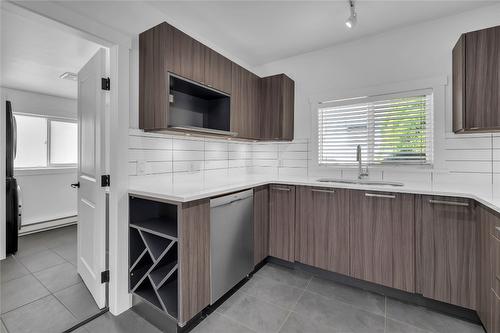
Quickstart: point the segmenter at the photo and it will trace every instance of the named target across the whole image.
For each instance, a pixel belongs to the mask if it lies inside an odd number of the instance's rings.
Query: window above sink
[[[428,165],[432,164],[432,130],[433,92],[431,89],[417,90],[400,93],[358,97],[324,102],[319,103],[318,112],[318,165],[356,165],[356,146],[361,145],[362,160],[369,165]]]

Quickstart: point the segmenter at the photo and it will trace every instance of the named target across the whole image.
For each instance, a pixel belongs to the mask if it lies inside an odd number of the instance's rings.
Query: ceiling
[[[467,1],[463,0],[429,1],[411,1],[407,0],[391,1],[357,1],[358,24],[351,32],[346,29],[344,23],[349,14],[347,0],[343,1],[335,1],[150,1],[146,2],[130,1],[60,1],[61,5],[78,12],[133,36],[165,20],[220,51],[245,62],[251,66],[257,66],[280,59],[379,33],[493,4],[499,1]]]
[[[81,68],[92,56],[100,46],[76,36],[68,32],[57,29],[53,26],[6,10],[2,10],[1,17],[1,31],[2,45],[1,50],[2,86],[17,89],[70,98],[77,98],[77,85],[75,81],[64,80],[59,78],[62,73],[67,72],[77,73]]]

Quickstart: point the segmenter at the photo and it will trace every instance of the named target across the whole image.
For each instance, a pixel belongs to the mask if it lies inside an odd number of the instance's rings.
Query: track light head
[[[356,25],[357,21],[357,14],[355,10],[354,0],[349,0],[350,14],[349,18],[346,20],[345,24],[348,29],[351,29]]]

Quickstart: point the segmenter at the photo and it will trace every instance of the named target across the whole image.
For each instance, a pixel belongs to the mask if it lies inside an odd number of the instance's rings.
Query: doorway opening
[[[101,80],[109,71],[109,49],[103,46],[29,16],[2,9],[2,99],[6,104],[7,117],[6,210],[6,232],[7,258],[0,262],[0,301],[1,323],[10,333],[25,331],[48,332],[63,332],[107,310],[106,280],[107,256],[107,227],[106,190],[101,183],[101,176],[108,173],[109,93],[102,89]]]

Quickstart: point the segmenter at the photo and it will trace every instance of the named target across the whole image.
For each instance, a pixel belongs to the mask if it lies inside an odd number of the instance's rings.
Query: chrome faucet
[[[362,165],[362,160],[361,145],[357,145],[357,148],[356,159],[358,163],[358,179],[363,179],[364,177],[368,177],[368,168],[363,168]]]

